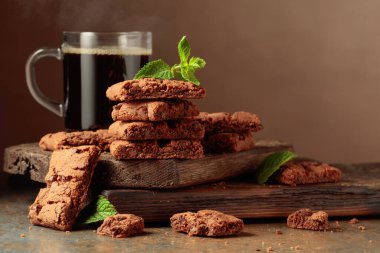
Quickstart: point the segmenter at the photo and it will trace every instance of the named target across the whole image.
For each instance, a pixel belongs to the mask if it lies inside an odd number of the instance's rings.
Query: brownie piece
[[[185,100],[161,100],[159,101],[135,101],[123,102],[118,104],[113,107],[112,117],[116,122],[117,120],[124,121],[158,121],[188,117],[195,116],[199,115],[199,110],[196,105],[189,101]]]
[[[206,153],[227,153],[238,152],[255,148],[255,141],[250,131],[242,133],[223,133],[207,135],[202,143]]]
[[[178,213],[173,215],[170,219],[171,223],[171,227],[176,231],[186,233],[191,236],[195,235],[198,236],[208,236],[213,237],[234,235],[239,233],[244,229],[244,224],[242,220],[230,215],[225,214],[221,212],[212,210],[201,210],[196,213],[190,212]]]
[[[279,183],[294,186],[298,184],[328,183],[337,182],[341,181],[342,173],[339,169],[331,166],[325,163],[321,163],[316,161],[303,160],[305,161],[298,161],[290,162],[282,166],[279,172],[275,177],[275,181]]]
[[[330,227],[328,220],[328,215],[327,213],[323,211],[313,212],[309,209],[301,209],[289,215],[287,219],[287,226],[291,228],[302,229],[312,230],[319,231],[328,230]]]
[[[137,122],[129,122],[117,121],[112,124],[109,128],[110,133],[115,136],[119,139],[126,140],[148,140],[171,139],[202,139],[204,135],[204,128],[202,124],[195,120],[191,119],[179,119],[177,120],[160,121],[152,122],[147,121]]]
[[[144,221],[141,217],[131,214],[116,214],[105,219],[102,224],[97,230],[97,235],[109,236],[115,238],[125,238],[137,234],[142,233],[144,228]]]
[[[40,148],[44,150],[48,150],[52,151],[62,149],[79,146],[86,145],[96,145],[104,151],[108,150],[111,142],[116,139],[108,132],[108,128],[95,131],[87,131],[65,132],[49,133],[42,137],[39,143]]]
[[[93,172],[100,154],[100,149],[95,146],[81,146],[72,148],[54,151],[51,158],[48,172],[45,178],[47,184],[46,188],[41,189],[33,204],[30,206],[29,215],[30,222],[35,225],[39,225],[65,231],[70,230],[74,224],[79,213],[85,206]]]
[[[107,98],[113,101],[128,101],[132,100],[155,99],[167,98],[178,99],[200,99],[205,97],[205,89],[190,82],[175,80],[162,79],[148,78],[136,80],[128,80],[115,84],[111,86],[107,89],[106,94]]]
[[[129,141],[119,140],[111,143],[110,150],[112,156],[119,160],[134,159],[167,159],[171,158],[184,159],[195,159],[203,157],[203,148],[201,144],[200,140],[160,140],[138,141]]]
[[[205,126],[206,134],[221,133],[238,133],[250,131],[253,132],[257,132],[263,128],[260,118],[255,114],[247,112],[239,111],[241,112],[229,113],[223,112],[215,113],[211,113],[201,112],[198,116],[194,117],[197,119]]]

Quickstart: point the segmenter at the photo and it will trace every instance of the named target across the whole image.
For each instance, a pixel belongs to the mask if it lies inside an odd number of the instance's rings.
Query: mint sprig
[[[296,157],[296,154],[290,151],[280,151],[282,152],[277,152],[270,155],[265,158],[259,166],[259,168],[257,176],[257,181],[259,184],[263,184],[267,182],[270,177],[283,165],[287,162],[291,160]]]
[[[175,79],[188,81],[193,83],[199,86],[200,84],[199,80],[195,77],[195,71],[196,71],[205,67],[206,63],[202,58],[198,57],[191,57],[189,61],[191,49],[190,45],[185,36],[184,35],[178,44],[178,51],[180,62],[179,64],[175,64],[170,67],[166,62],[161,59],[156,60],[148,63],[141,68],[139,72],[135,75],[134,79],[141,79],[146,77],[162,79]]]
[[[109,202],[107,198],[102,195],[99,195],[97,200],[95,204],[95,207],[91,208],[91,210],[87,217],[82,223],[83,224],[88,224],[97,222],[102,221],[108,217],[114,215],[118,213],[115,207]]]
[[[149,62],[142,68],[140,70],[135,76],[134,79],[141,79],[145,77],[152,77],[160,79],[172,79],[174,76],[170,66],[167,63],[160,59],[157,60]]]

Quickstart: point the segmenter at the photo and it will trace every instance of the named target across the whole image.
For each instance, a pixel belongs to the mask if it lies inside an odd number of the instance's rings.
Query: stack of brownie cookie
[[[205,151],[209,153],[225,153],[238,152],[254,148],[255,144],[255,140],[251,132],[257,132],[263,128],[260,118],[255,114],[241,111],[230,114],[225,112],[211,113],[202,112],[196,117],[205,127],[205,131],[206,133],[203,142]]]
[[[108,88],[106,95],[110,100],[120,102],[113,107],[112,117],[115,121],[109,128],[109,133],[113,135],[117,140],[113,141],[110,146],[110,152],[115,158],[120,160],[131,159],[166,159],[170,158],[189,159],[195,159],[203,156],[203,148],[201,142],[204,136],[204,127],[197,119],[192,118],[200,113],[198,109],[192,102],[184,99],[199,99],[204,98],[205,93],[204,89],[189,82],[174,80],[165,80],[150,78],[136,80],[128,80],[115,84]]]

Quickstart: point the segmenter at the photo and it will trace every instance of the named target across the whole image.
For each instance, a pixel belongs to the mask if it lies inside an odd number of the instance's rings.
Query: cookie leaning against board
[[[81,146],[62,150],[54,151],[51,158],[48,172],[45,178],[47,186],[46,188],[41,189],[33,204],[30,206],[29,213],[30,222],[35,225],[39,225],[65,231],[71,230],[80,212],[85,206],[88,200],[87,198],[92,178],[96,164],[100,155],[100,149],[95,146]]]

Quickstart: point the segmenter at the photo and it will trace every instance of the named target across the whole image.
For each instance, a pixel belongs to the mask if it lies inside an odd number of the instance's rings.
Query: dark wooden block
[[[274,152],[286,150],[293,150],[292,146],[286,143],[277,141],[266,141],[262,140],[257,142],[257,146],[255,149],[238,153],[223,154],[217,155],[208,155],[202,159],[192,160],[179,160],[175,159],[159,160],[140,160],[118,161],[111,157],[109,153],[103,153],[96,168],[94,178],[94,185],[101,187],[116,188],[153,188],[162,189],[177,188],[222,180],[243,174],[249,172],[254,172],[260,162],[268,155]],[[41,150],[36,142],[29,144],[23,144],[6,148],[4,155],[4,171],[11,174],[20,174],[28,176],[34,181],[43,182],[48,169],[51,152]]]
[[[262,218],[287,217],[291,212],[303,208],[308,208],[327,211],[330,216],[348,216],[352,217],[366,215],[380,215],[380,164],[363,164],[361,165],[335,165],[343,170],[343,181],[339,183],[306,185],[293,187],[278,185],[258,185],[247,177],[242,181],[236,181],[209,185],[205,185],[173,190],[141,190],[125,189],[103,190],[102,194],[112,202],[120,213],[131,213],[141,216],[147,221],[160,221],[169,222],[169,218],[175,213],[187,211],[197,211],[203,209],[214,209],[243,218]]]

